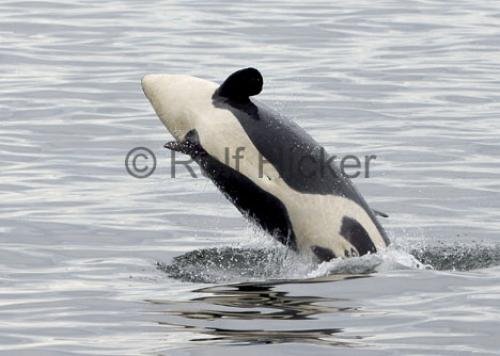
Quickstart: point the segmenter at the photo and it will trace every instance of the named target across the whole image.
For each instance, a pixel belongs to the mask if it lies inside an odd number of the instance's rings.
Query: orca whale
[[[176,140],[164,145],[169,149],[187,154],[200,166],[203,171],[244,216],[260,226],[277,240],[296,251],[311,252],[321,261],[374,253],[388,246],[389,240],[383,228],[376,218],[377,212],[371,209],[351,182],[329,158],[323,147],[298,125],[251,97],[261,93],[263,85],[263,78],[260,72],[253,68],[244,68],[230,75],[221,85],[199,78],[185,75],[149,74],[142,78],[143,91],[160,119]],[[227,157],[235,157],[238,151],[239,160],[232,160]]]

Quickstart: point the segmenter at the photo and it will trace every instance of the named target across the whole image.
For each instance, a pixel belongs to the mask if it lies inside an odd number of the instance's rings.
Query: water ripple
[[[190,353],[235,353],[228,345],[246,345],[250,353],[290,354],[290,344],[297,353],[332,354],[332,350],[344,353],[495,354],[498,348],[498,232],[500,228],[500,171],[498,135],[500,129],[499,2],[462,0],[450,4],[432,0],[332,2],[320,0],[305,2],[260,1],[237,3],[223,0],[194,2],[65,0],[0,2],[0,62],[2,70],[0,94],[0,350],[12,353],[63,354],[71,353],[118,354],[162,354],[175,350]],[[269,255],[255,254],[245,259],[233,249],[233,260],[222,259],[224,269],[201,269],[203,258],[190,265],[189,256],[223,246],[262,245],[267,238],[252,230],[206,179],[191,179],[185,172],[170,180],[170,162],[162,146],[169,137],[140,91],[140,77],[151,72],[186,73],[220,81],[235,69],[250,65],[260,68],[266,80],[261,99],[303,126],[335,154],[377,155],[370,179],[356,179],[356,184],[373,207],[391,215],[383,222],[400,252],[385,257],[315,266],[277,248]],[[148,146],[159,157],[157,171],[149,179],[137,180],[125,173],[124,155],[135,146]],[[160,261],[179,277],[199,276],[196,282],[169,278],[154,263]],[[425,263],[443,271],[417,269],[409,252]],[[199,285],[200,281],[218,282],[216,286]]]

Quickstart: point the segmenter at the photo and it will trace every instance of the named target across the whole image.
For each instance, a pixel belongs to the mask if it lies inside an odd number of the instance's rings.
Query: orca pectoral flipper
[[[200,151],[199,139],[198,134],[196,130],[190,130],[182,141],[178,142],[179,141],[171,141],[164,144],[164,147],[173,151],[180,152],[185,154],[192,155]]]
[[[185,154],[189,154],[192,152],[193,146],[188,142],[184,142],[170,141],[165,144],[164,147],[168,149],[176,152],[180,152]]]

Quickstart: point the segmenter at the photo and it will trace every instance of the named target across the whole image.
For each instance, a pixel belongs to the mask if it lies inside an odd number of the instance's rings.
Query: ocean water
[[[7,355],[234,355],[273,354],[277,355],[500,354],[500,39],[500,2],[494,1],[277,1],[242,3],[227,1],[5,1],[0,4],[0,351]],[[161,146],[171,139],[141,92],[140,79],[146,73],[183,73],[221,82],[230,72],[251,65],[262,71],[265,83],[259,99],[303,126],[333,154],[377,155],[368,177],[353,180],[371,206],[390,215],[381,220],[394,244],[384,253],[318,265],[285,249],[246,222],[205,177],[193,178],[181,168],[172,179],[169,153]],[[157,157],[156,171],[146,179],[137,179],[127,173],[124,163],[127,152],[137,146],[148,147]]]

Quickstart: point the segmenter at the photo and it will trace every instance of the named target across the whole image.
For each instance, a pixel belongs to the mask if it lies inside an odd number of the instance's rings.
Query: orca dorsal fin
[[[257,69],[249,67],[237,71],[233,73],[221,84],[216,93],[218,96],[238,101],[248,101],[250,96],[258,95],[262,91],[263,83],[263,78],[261,74]]]

